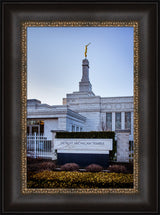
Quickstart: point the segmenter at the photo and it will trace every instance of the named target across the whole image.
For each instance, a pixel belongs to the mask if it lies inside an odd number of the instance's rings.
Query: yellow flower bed
[[[133,174],[113,173],[100,172],[96,173],[86,172],[67,172],[63,171],[59,172],[53,171],[43,171],[32,176],[28,181],[28,188],[133,188]]]

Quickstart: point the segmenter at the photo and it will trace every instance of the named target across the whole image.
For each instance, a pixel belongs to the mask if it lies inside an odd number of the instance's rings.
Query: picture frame
[[[147,212],[154,213],[158,211],[158,191],[158,173],[157,169],[158,165],[158,156],[156,152],[158,142],[157,137],[158,133],[157,120],[157,97],[158,93],[157,90],[158,84],[156,80],[158,59],[157,56],[157,11],[158,5],[156,1],[148,3],[146,2],[141,3],[133,2],[91,2],[18,2],[14,3],[2,2],[3,18],[2,22],[3,26],[2,33],[3,51],[2,92],[2,100],[3,104],[2,111],[3,128],[2,133],[3,138],[2,143],[2,159],[3,163],[2,170],[3,179],[2,183],[3,187],[3,200],[2,209],[4,213],[27,212],[68,212],[72,213],[81,212],[106,212]],[[138,167],[139,181],[138,192],[134,193],[86,193],[58,193],[54,194],[48,193],[37,193],[27,194],[22,192],[22,178],[27,176],[21,171],[24,164],[21,160],[24,155],[22,149],[22,144],[25,140],[23,134],[26,125],[21,122],[26,114],[26,96],[22,90],[22,83],[26,85],[26,80],[22,80],[21,74],[23,61],[22,60],[23,53],[21,37],[22,23],[32,21],[37,22],[48,21],[52,20],[59,22],[63,21],[68,22],[101,22],[105,20],[114,22],[118,21],[129,22],[136,20],[139,26],[139,56],[138,63],[139,70],[138,79],[138,98],[137,102],[138,106],[138,118],[135,120],[138,124],[137,137],[140,144],[138,146]]]

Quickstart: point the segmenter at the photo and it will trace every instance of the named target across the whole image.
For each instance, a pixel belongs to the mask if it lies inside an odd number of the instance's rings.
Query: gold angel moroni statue
[[[87,47],[92,43],[87,43],[89,44],[85,45],[85,57],[87,57]]]

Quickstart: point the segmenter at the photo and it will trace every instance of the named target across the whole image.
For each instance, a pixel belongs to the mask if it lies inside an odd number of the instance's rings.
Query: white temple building
[[[56,130],[72,132],[91,131],[101,131],[105,130],[109,131],[124,130],[130,130],[130,135],[129,137],[130,141],[133,141],[133,135],[134,103],[133,96],[117,97],[104,97],[96,96],[92,91],[92,86],[89,80],[89,62],[86,57],[82,62],[82,78],[79,84],[79,91],[71,93],[66,95],[66,98],[63,98],[63,105],[55,105],[51,106],[47,104],[42,104],[40,100],[35,99],[31,99],[27,100],[27,133],[32,135],[35,131],[38,134],[43,134],[47,139],[51,140],[52,136],[51,130]]]

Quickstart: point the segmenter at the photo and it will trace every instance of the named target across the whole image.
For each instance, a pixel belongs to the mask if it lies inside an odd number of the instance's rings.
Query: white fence
[[[51,140],[47,140],[47,138],[42,135],[36,135],[36,133],[33,135],[27,135],[27,156],[30,157],[39,158],[37,157],[46,158],[52,158],[52,142]]]

